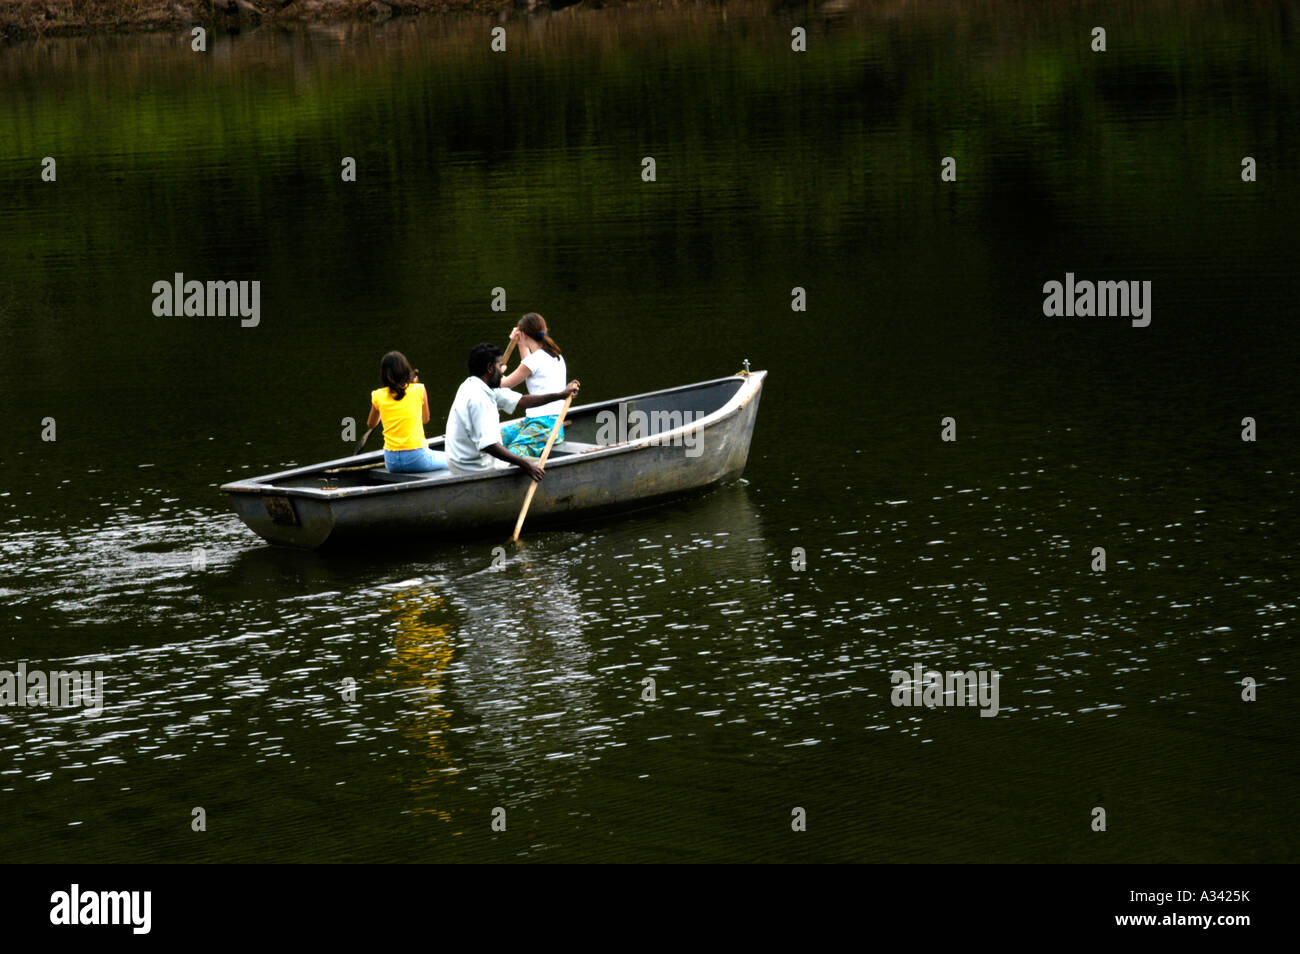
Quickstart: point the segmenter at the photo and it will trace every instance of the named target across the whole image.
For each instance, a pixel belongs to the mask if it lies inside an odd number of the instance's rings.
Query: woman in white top
[[[566,363],[560,348],[550,336],[544,319],[539,313],[531,312],[523,316],[509,335],[519,348],[520,362],[516,369],[502,379],[500,387],[509,389],[525,381],[530,394],[556,393],[564,390],[568,379]],[[550,432],[563,405],[563,401],[555,401],[527,410],[525,420],[501,425],[502,442],[510,452],[523,456],[540,457]],[[562,427],[556,439],[557,443],[565,440]]]

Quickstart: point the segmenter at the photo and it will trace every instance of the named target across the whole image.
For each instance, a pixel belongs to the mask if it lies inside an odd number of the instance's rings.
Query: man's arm
[[[532,394],[521,395],[515,410],[526,410],[532,407],[539,406],[559,400],[563,400],[578,392],[580,385],[579,381],[575,380],[568,385],[564,391],[540,395]]]
[[[543,469],[530,459],[510,452],[500,442],[481,449],[485,453],[495,458],[520,467],[525,470],[534,481],[540,481],[543,476]]]

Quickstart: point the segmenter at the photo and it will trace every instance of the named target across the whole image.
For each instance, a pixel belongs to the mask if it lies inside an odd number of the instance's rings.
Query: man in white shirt
[[[474,347],[468,360],[470,376],[460,385],[448,416],[445,434],[445,452],[450,469],[459,473],[472,473],[493,469],[492,458],[521,467],[536,481],[542,480],[543,470],[535,461],[508,451],[502,444],[499,411],[513,412],[564,400],[579,390],[579,381],[573,381],[561,392],[523,395],[500,387],[502,376],[501,351],[493,345],[483,343]]]

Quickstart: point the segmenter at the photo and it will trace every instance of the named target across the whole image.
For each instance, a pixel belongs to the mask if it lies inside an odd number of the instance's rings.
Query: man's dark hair
[[[502,353],[500,349],[494,345],[487,343],[480,343],[471,350],[468,362],[468,369],[471,375],[479,377],[488,372],[497,362]]]

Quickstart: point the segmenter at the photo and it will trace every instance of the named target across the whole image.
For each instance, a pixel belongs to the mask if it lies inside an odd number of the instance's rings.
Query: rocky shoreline
[[[318,22],[357,21],[384,21],[396,16],[447,13],[504,13],[545,8],[555,10],[578,5],[593,8],[639,5],[679,6],[671,0],[0,0],[0,41],[14,41],[41,37],[185,29],[198,25],[228,29],[265,24],[291,25]]]

